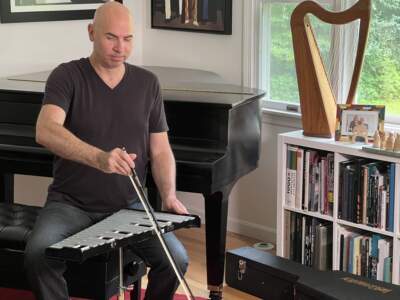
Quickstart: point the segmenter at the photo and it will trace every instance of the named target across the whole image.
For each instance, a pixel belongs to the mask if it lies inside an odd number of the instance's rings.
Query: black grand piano
[[[228,204],[229,193],[237,180],[257,167],[260,154],[260,133],[261,129],[260,114],[260,99],[263,95],[262,91],[222,83],[220,78],[214,73],[184,69],[155,67],[145,67],[158,75],[163,89],[167,119],[170,128],[169,136],[177,164],[177,190],[203,194],[205,201],[206,245],[207,263],[207,280],[211,299],[221,299],[222,295]],[[14,184],[14,174],[45,176],[52,177],[52,154],[35,142],[35,124],[40,107],[48,71],[9,78],[0,79],[0,202],[13,202]],[[149,176],[147,184],[150,202],[159,211],[161,204],[154,183]]]

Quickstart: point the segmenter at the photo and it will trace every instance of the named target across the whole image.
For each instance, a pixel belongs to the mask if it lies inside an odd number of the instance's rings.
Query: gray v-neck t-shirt
[[[46,84],[43,105],[53,104],[62,108],[66,113],[65,127],[80,139],[105,151],[109,151],[117,147],[125,147],[128,153],[136,153],[135,167],[139,177],[143,183],[149,156],[149,133],[164,132],[168,130],[161,93],[160,85],[155,75],[144,69],[125,63],[125,73],[119,84],[113,90],[101,79],[92,66],[88,58],[77,60],[59,65],[50,75]],[[128,177],[115,174],[107,174],[91,167],[55,156],[53,168],[53,181],[49,187],[48,201],[57,201],[67,203],[89,211],[108,212],[113,212],[125,207],[137,198]]]

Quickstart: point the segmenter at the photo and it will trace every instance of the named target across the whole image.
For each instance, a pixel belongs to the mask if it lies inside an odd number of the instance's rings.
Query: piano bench
[[[0,287],[28,290],[30,290],[28,282],[25,276],[24,266],[24,251],[27,240],[37,218],[40,208],[26,205],[14,204],[0,203]],[[119,293],[119,268],[118,249],[107,254],[101,255],[88,259],[82,264],[70,262],[66,262],[68,267],[65,275],[68,285],[70,296],[86,298],[97,300],[106,300]],[[134,290],[131,294],[131,300],[140,300],[141,278],[146,274],[146,267],[143,261],[130,251],[124,251],[124,276],[125,286],[134,284]]]

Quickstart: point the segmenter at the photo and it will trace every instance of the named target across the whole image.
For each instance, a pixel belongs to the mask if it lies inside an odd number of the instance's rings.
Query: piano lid
[[[152,66],[141,66],[144,68],[156,74],[160,81],[161,86],[163,90],[163,96],[165,100],[170,101],[198,102],[205,103],[227,105],[233,107],[238,105],[254,97],[258,97],[264,93],[262,91],[237,85],[225,84],[222,79],[218,74],[208,71],[192,69]],[[45,83],[51,71],[44,71],[40,72],[26,74],[4,78],[0,78],[0,90],[34,93],[43,93],[44,89]]]

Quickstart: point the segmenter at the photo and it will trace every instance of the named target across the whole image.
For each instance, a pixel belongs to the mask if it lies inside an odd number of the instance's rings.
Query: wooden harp
[[[314,1],[305,1],[299,4],[294,10],[291,16],[291,26],[297,77],[298,83],[304,135],[319,137],[332,137],[335,131],[336,115],[336,102],[321,56],[310,21],[307,14],[311,13],[324,22],[331,24],[345,24],[360,19],[360,24],[358,40],[358,45],[353,74],[346,104],[351,104],[354,99],[361,70],[368,33],[370,20],[371,0],[359,0],[353,7],[341,12],[332,12],[326,10]]]

